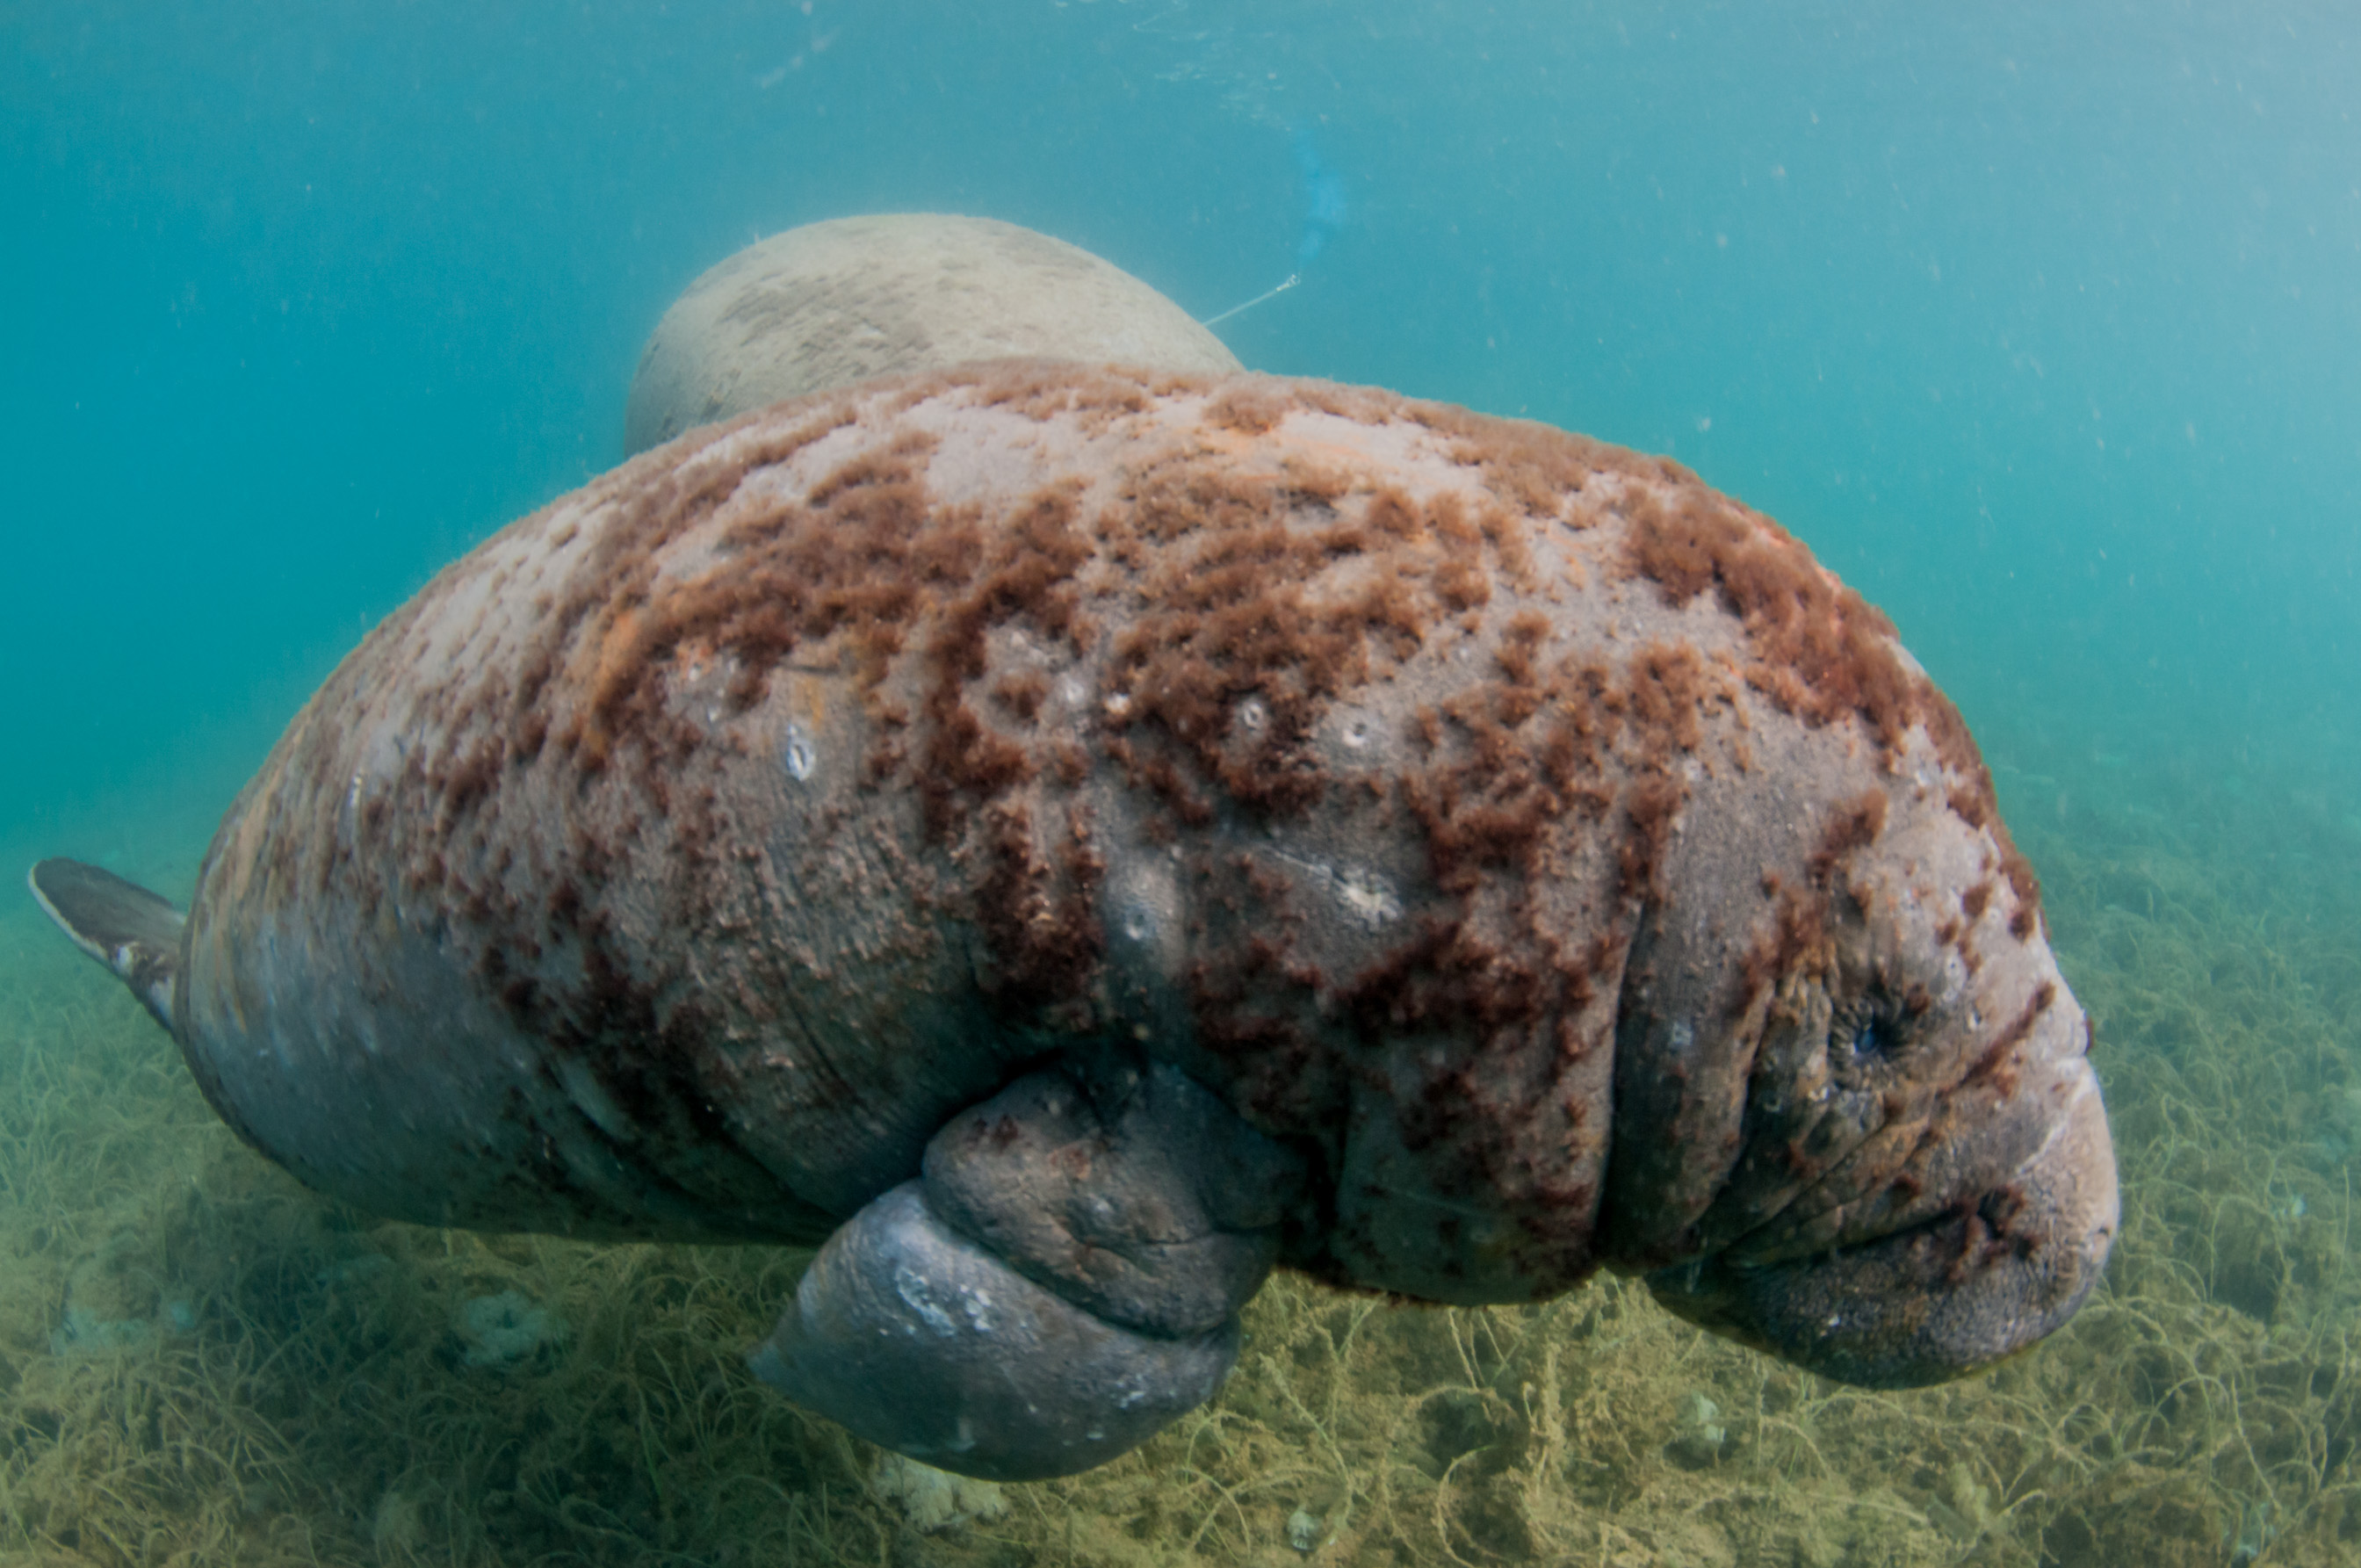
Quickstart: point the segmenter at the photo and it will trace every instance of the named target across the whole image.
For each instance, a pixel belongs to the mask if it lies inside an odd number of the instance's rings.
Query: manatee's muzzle
[[[1875,1387],[1921,1387],[1954,1378],[2015,1353],[2063,1325],[2099,1279],[2119,1223],[2115,1165],[2099,1090],[2086,1068],[2047,1142],[2003,1186],[1963,1200],[1932,1222],[1805,1258],[1754,1264],[1719,1255],[1653,1272],[1646,1278],[1658,1301],[1682,1318],[1845,1383]]]

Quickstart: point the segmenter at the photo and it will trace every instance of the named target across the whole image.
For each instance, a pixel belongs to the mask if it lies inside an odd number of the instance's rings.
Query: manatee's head
[[[2039,915],[2037,884],[1994,814],[1987,775],[1948,705],[1928,706],[1906,736],[1865,736],[1851,722],[1758,729],[1757,764],[1788,786],[1765,792],[1755,778],[1701,780],[1631,952],[1617,1035],[1617,1121],[1606,1216],[1610,1260],[1643,1271],[1659,1300],[1688,1320],[1843,1381],[1879,1387],[1923,1386],[1978,1368],[2031,1344],[2066,1321],[2098,1280],[2119,1221],[2116,1174],[2102,1097],[2085,1057],[2091,1029],[2056,965]]]

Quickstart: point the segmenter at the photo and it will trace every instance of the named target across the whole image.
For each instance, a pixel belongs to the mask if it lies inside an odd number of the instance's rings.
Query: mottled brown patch
[[[1629,830],[1619,850],[1619,892],[1627,899],[1640,897],[1653,890],[1685,793],[1676,782],[1662,775],[1650,775],[1632,785],[1627,803]]]
[[[1218,428],[1250,436],[1260,436],[1276,428],[1287,414],[1298,406],[1298,400],[1289,387],[1252,380],[1231,384],[1209,403],[1204,413],[1207,422]]]
[[[1807,873],[1816,885],[1825,890],[1834,885],[1835,871],[1858,852],[1871,846],[1883,828],[1889,808],[1888,798],[1883,790],[1872,788],[1837,807],[1820,842],[1806,862]]]
[[[1337,517],[1339,498],[1309,497],[1277,479],[1239,474],[1228,459],[1207,455],[1170,462],[1142,475],[1102,529],[1116,546],[1134,540],[1152,552],[1113,646],[1111,713],[1129,741],[1135,775],[1164,790],[1179,776],[1154,762],[1182,763],[1243,806],[1266,816],[1297,816],[1321,801],[1328,784],[1311,742],[1313,725],[1342,691],[1368,682],[1422,646],[1441,614],[1475,607],[1488,595],[1481,534],[1452,502],[1424,519],[1395,491],[1369,497],[1359,518]]]
[[[1667,494],[1652,486],[1627,489],[1617,504],[1628,520],[1627,571],[1653,583],[1670,606],[1680,606],[1708,591],[1741,621],[1754,656],[1746,680],[1783,709],[1816,726],[1854,718],[1891,753],[1915,727],[1921,729],[1951,777],[1946,799],[1963,821],[1993,833],[2022,905],[2020,938],[2029,934],[2039,894],[2037,883],[2000,822],[1988,769],[1954,706],[1904,660],[1889,620],[1817,565],[1804,545],[1774,522],[1727,500],[1685,474]]]
[[[1961,1084],[1986,1084],[2004,1099],[2015,1093],[2016,1075],[2010,1058],[2031,1034],[2037,1022],[2057,1000],[2058,988],[2046,981],[2037,988],[2016,1017],[1995,1035],[1961,1078]]]

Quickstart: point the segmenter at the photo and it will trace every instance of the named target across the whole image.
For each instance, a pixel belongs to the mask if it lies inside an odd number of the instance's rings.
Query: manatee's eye
[[[1845,1043],[1855,1060],[1865,1060],[1888,1057],[1904,1042],[1898,1021],[1881,1012],[1872,1012],[1867,1016],[1852,1022],[1850,1036]]]
[[[1828,1053],[1831,1069],[1840,1082],[1856,1083],[1905,1057],[1919,1034],[1918,1022],[1928,1007],[1923,999],[1904,996],[1883,985],[1872,983],[1855,998],[1837,1009],[1831,1022]]]

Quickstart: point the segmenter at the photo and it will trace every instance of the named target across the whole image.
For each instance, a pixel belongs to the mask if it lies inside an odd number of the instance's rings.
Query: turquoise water
[[[2323,789],[2351,775],[2361,633],[2361,21],[2334,5],[1710,5],[1124,4],[273,5],[10,5],[0,18],[0,276],[11,606],[2,622],[0,839],[105,852],[119,795],[216,810],[298,701],[357,633],[473,541],[618,459],[622,397],[642,337],[680,286],[753,235],[860,210],[945,209],[1010,218],[1095,249],[1207,316],[1302,271],[1302,285],[1223,324],[1249,366],[1382,384],[1668,452],[1787,523],[1879,604],[1978,722],[2082,731],[2103,751],[2208,751]]]

